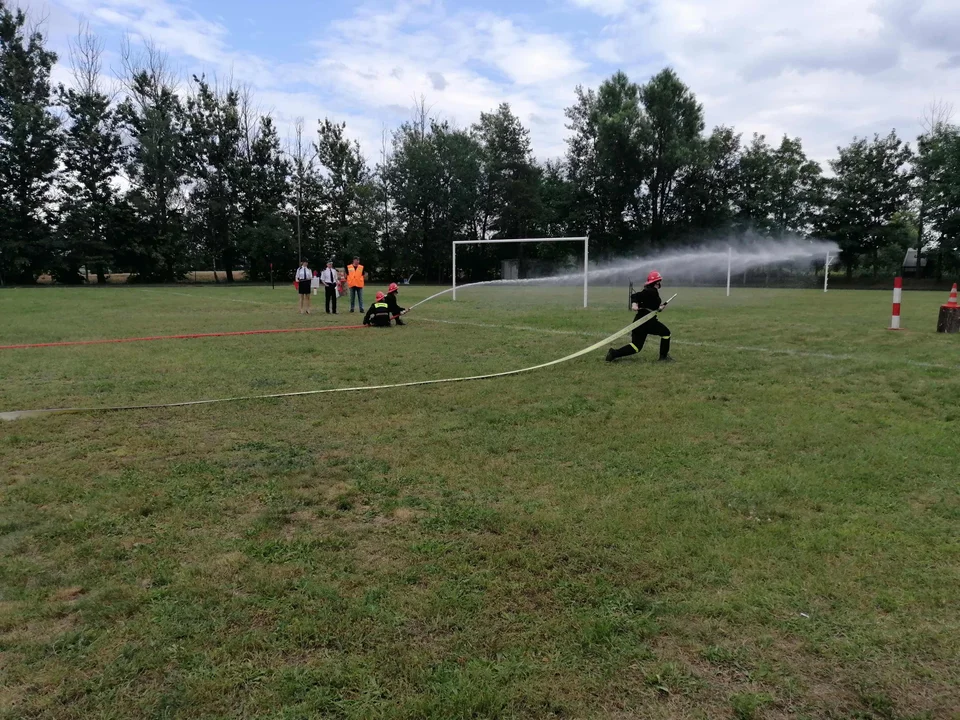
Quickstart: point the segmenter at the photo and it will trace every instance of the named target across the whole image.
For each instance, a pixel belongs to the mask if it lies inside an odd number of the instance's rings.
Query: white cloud
[[[335,23],[316,46],[319,54],[312,82],[350,107],[364,108],[375,115],[396,117],[397,107],[412,107],[414,98],[423,94],[435,111],[463,126],[474,123],[481,112],[494,110],[502,102],[509,102],[517,115],[530,127],[537,152],[547,158],[564,153],[563,107],[573,100],[573,89],[587,67],[570,40],[561,35],[524,27],[512,19],[485,12],[449,12],[439,3],[401,2],[382,10],[359,9],[350,19]],[[551,124],[533,123],[532,118],[555,119]]]
[[[151,39],[171,52],[181,53],[205,62],[218,62],[225,52],[226,29],[221,24],[207,20],[197,14],[165,2],[155,2],[151,0],[63,0],[63,4],[75,13],[88,17],[94,23],[123,28],[142,37]]]
[[[481,112],[494,110],[502,102],[510,102],[515,112],[532,128],[536,151],[549,158],[563,153],[563,107],[572,100],[574,88],[586,66],[568,37],[548,32],[534,24],[486,11],[450,9],[440,0],[386,0],[386,4],[357,6],[350,15],[316,31],[313,52],[297,64],[280,66],[270,61],[268,51],[260,54],[235,47],[226,27],[169,0],[53,0],[73,18],[87,17],[97,32],[128,33],[157,44],[187,76],[201,71],[251,84],[261,105],[275,114],[280,128],[288,133],[295,117],[302,116],[310,129],[319,116],[348,121],[348,131],[361,141],[369,158],[376,158],[384,123],[392,127],[409,117],[415,98],[424,94],[435,113],[463,127],[475,122]]]
[[[604,30],[603,54],[614,57],[639,82],[666,65],[672,66],[704,104],[709,124],[732,124],[740,131],[766,133],[773,141],[783,134],[801,137],[808,152],[822,162],[835,154],[836,146],[848,143],[855,134],[885,133],[894,127],[903,138],[913,140],[919,129],[918,120],[926,104],[935,99],[960,100],[960,85],[948,68],[951,53],[960,55],[960,5],[952,0],[812,0],[802,3],[773,3],[766,0],[657,0],[631,9]]]
[[[273,111],[283,133],[298,115],[311,127],[320,116],[344,121],[372,160],[377,156],[382,125],[392,128],[409,117],[415,98],[423,94],[434,112],[464,127],[505,101],[530,129],[537,154],[545,158],[564,154],[564,108],[572,104],[577,83],[595,87],[612,68],[621,67],[640,83],[666,65],[673,66],[705,106],[708,125],[728,124],[747,135],[762,131],[774,142],[783,134],[801,137],[809,153],[823,162],[856,134],[886,133],[894,126],[907,140],[915,137],[924,105],[939,98],[960,107],[960,3],[955,0],[813,0],[780,4],[766,0],[568,0],[534,11],[527,7],[510,12],[484,10],[481,0],[380,0],[344,10],[345,16],[322,27],[292,28],[289,42],[307,47],[303,59],[291,64],[276,63],[271,46],[252,47],[253,36],[233,37],[224,22],[206,17],[173,0],[29,0],[38,12],[47,12],[50,39],[65,62],[67,38],[75,34],[77,17],[84,14],[107,39],[115,60],[119,36],[125,32],[154,40],[185,73],[205,72],[251,84],[262,107]]]
[[[627,10],[629,6],[628,0],[571,0],[573,5],[585,9],[590,10],[598,14],[606,16],[612,16],[620,14]]]
[[[481,36],[481,45],[488,46],[482,57],[519,85],[533,85],[548,82],[560,82],[584,68],[584,63],[576,58],[574,50],[567,41],[556,36],[522,30],[509,20],[491,16],[479,18],[475,25],[476,30]]]
[[[232,49],[228,31],[221,23],[208,20],[187,8],[162,0],[59,0],[59,8],[72,14],[77,23],[81,17],[89,22],[95,32],[114,35],[129,34],[136,40],[152,42],[177,60],[186,60],[190,73],[198,68],[258,85],[265,85],[276,81],[276,76],[270,62],[256,54]]]

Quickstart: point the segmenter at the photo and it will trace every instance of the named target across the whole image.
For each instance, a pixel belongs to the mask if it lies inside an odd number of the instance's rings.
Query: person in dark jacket
[[[406,324],[401,320],[400,316],[406,312],[406,309],[398,305],[397,297],[399,289],[397,283],[391,283],[389,287],[385,299],[389,307],[391,317],[396,320],[396,325],[400,326]]]
[[[673,358],[669,355],[671,332],[657,317],[646,322],[633,330],[631,336],[631,343],[620,348],[607,350],[606,361],[611,362],[619,358],[635,354],[640,352],[648,335],[660,336],[660,355],[659,360],[665,362],[674,362]],[[643,289],[631,296],[632,308],[637,311],[634,322],[651,313],[661,311],[665,306],[661,299],[658,291],[661,287],[662,277],[658,271],[652,271],[648,276]]]
[[[333,314],[337,314],[337,292],[338,274],[336,270],[333,266],[333,260],[329,260],[320,276],[320,281],[323,285],[325,290],[325,307],[327,315],[331,313],[331,305]]]
[[[385,300],[385,295],[381,292],[377,292],[375,303],[369,306],[365,315],[363,325],[370,325],[378,327],[391,327],[391,315],[388,303]]]

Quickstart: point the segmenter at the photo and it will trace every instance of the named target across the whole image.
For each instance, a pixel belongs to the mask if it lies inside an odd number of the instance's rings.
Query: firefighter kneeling
[[[392,318],[389,305],[385,300],[385,296],[383,292],[378,292],[374,303],[369,306],[363,321],[363,325],[370,325],[378,327],[390,327]]]
[[[399,317],[406,313],[406,309],[398,305],[397,296],[399,289],[397,283],[391,283],[388,288],[388,292],[385,298],[389,308],[391,317],[395,320],[398,326],[406,324]]]
[[[618,349],[611,348],[605,357],[608,362],[640,352],[648,335],[661,336],[659,361],[668,362],[675,362],[669,354],[670,344],[670,330],[656,318],[646,322],[633,330],[631,336],[631,343]],[[653,312],[659,312],[665,307],[666,303],[662,302],[658,292],[662,282],[662,277],[658,271],[651,271],[648,276],[643,289],[631,296],[632,308],[637,311],[634,322]]]

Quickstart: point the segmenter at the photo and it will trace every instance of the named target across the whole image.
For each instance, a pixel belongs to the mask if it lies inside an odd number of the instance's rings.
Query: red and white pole
[[[902,277],[896,277],[894,283],[892,313],[891,324],[889,328],[891,330],[900,330],[900,323],[901,297],[902,293]]]

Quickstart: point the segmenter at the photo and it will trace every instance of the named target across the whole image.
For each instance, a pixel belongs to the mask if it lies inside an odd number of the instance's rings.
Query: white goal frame
[[[500,239],[452,241],[452,300],[456,301],[456,290],[457,268],[456,259],[457,245],[508,243],[520,243],[525,242],[529,243],[542,242],[583,242],[583,307],[587,308],[588,304],[589,240],[588,236],[572,237],[536,238]]]

